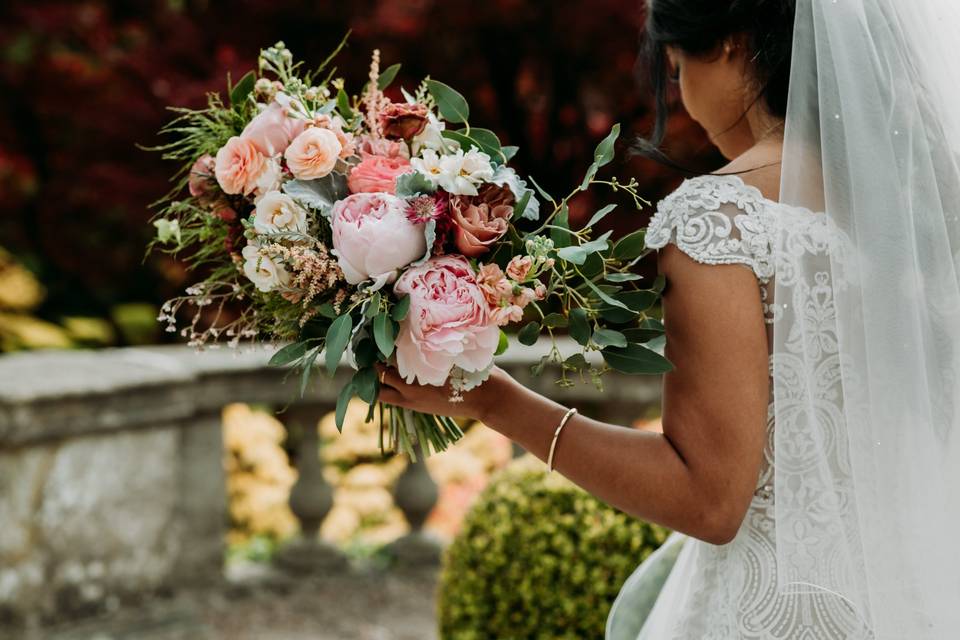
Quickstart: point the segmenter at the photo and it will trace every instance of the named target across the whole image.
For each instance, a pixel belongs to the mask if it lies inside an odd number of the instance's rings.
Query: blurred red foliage
[[[151,236],[149,203],[163,194],[174,168],[135,146],[159,143],[155,133],[169,117],[164,105],[202,106],[205,92],[223,90],[226,73],[237,78],[254,65],[259,48],[281,39],[302,59],[319,62],[351,28],[350,44],[337,61],[341,72],[355,88],[362,82],[371,49],[380,47],[384,63],[404,62],[399,81],[410,88],[428,73],[459,88],[473,105],[471,121],[496,130],[504,142],[522,147],[514,164],[549,190],[559,193],[578,182],[596,144],[617,121],[630,136],[650,129],[650,102],[635,73],[642,18],[637,0],[495,0],[479,3],[456,3],[439,0],[352,0],[348,2],[273,0],[115,0],[45,1],[9,0],[0,7],[0,212],[0,242],[40,274],[50,293],[42,314],[80,313],[106,316],[111,305],[126,301],[159,301],[183,288],[186,276],[176,263],[158,256],[142,262],[143,248]],[[659,197],[680,179],[675,173],[646,160],[628,160],[622,153],[608,171],[625,178],[636,175],[651,198]],[[671,124],[672,151],[684,161],[711,160],[698,128],[682,116]],[[624,213],[610,221],[621,232],[645,223],[647,218]],[[585,194],[572,209],[575,220],[590,213],[591,195]]]

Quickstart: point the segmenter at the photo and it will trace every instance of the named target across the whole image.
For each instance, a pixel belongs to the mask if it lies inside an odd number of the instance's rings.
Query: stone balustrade
[[[316,422],[335,407],[337,391],[352,373],[342,368],[332,380],[318,373],[305,399],[298,398],[295,381],[284,382],[288,372],[266,366],[272,349],[216,350],[197,353],[183,346],[85,351],[33,352],[0,357],[0,631],[5,625],[40,624],[46,620],[114,608],[129,597],[222,579],[224,534],[228,523],[222,459],[221,409],[229,403],[248,402],[284,409],[278,417],[296,434],[298,481],[291,492],[291,509],[301,522],[302,536],[279,553],[278,562],[288,570],[316,572],[342,570],[345,564],[336,551],[321,545],[316,532],[331,503],[331,491],[324,481],[317,455]],[[659,398],[659,379],[609,374],[602,394],[587,382],[563,389],[555,385],[556,373],[548,368],[541,377],[533,377],[529,367],[543,356],[543,348],[514,345],[498,362],[524,384],[595,417],[626,424]],[[397,484],[397,503],[416,527],[436,497],[422,464],[412,465]]]

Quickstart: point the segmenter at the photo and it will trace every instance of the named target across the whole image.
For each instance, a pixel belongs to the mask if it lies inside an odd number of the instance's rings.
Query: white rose
[[[439,185],[449,193],[456,195],[465,195],[474,196],[478,194],[477,185],[489,181],[493,176],[493,169],[488,154],[471,149],[466,155],[461,149],[454,154],[444,156],[439,160],[440,172],[438,180]]]
[[[251,280],[260,291],[269,292],[280,286],[288,286],[290,278],[289,274],[284,268],[269,257],[261,254],[258,245],[246,245],[241,252],[244,259],[243,271],[247,278]]]
[[[308,231],[306,211],[301,207],[289,196],[278,191],[271,191],[263,196],[257,203],[254,219],[254,228],[257,233],[262,234],[285,232],[294,232],[304,234]]]

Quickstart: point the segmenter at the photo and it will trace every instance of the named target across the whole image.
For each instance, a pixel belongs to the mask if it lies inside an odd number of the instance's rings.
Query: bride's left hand
[[[395,368],[379,364],[378,368],[381,384],[379,400],[384,403],[428,414],[468,418],[482,421],[492,402],[502,402],[506,385],[501,383],[511,379],[508,374],[498,367],[494,367],[487,381],[478,387],[463,393],[463,402],[450,402],[452,391],[448,384],[441,387],[406,383]]]

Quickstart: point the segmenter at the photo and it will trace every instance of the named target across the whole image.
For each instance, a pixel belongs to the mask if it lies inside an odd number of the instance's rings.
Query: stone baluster
[[[402,537],[390,545],[390,550],[398,563],[410,566],[435,566],[440,560],[441,542],[434,536],[423,530],[423,524],[437,502],[438,496],[438,487],[430,475],[421,452],[416,462],[409,462],[406,468],[397,479],[394,490],[394,501],[403,513],[411,527],[410,533]]]
[[[319,532],[322,522],[333,506],[333,488],[324,480],[317,426],[321,417],[332,408],[326,405],[305,404],[292,406],[280,416],[296,443],[296,463],[298,477],[291,490],[289,501],[291,510],[299,521],[301,530],[299,536],[282,547],[275,558],[277,565],[291,573],[316,574],[333,571],[343,571],[346,567],[346,559],[338,549],[320,539]]]

